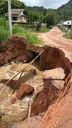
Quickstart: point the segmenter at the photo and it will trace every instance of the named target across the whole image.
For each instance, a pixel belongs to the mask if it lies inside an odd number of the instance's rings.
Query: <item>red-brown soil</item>
[[[20,62],[24,62],[25,59],[26,61],[26,40],[25,39],[21,37],[14,36],[10,39],[9,39],[5,42],[3,43],[5,44],[0,47],[0,65],[6,64],[7,63],[13,60],[13,61]]]
[[[41,123],[38,128],[72,128],[72,108],[71,110],[72,102],[72,74],[70,74],[66,80],[65,82],[65,86],[58,99],[54,104],[50,106],[45,115]]]
[[[27,86],[28,85],[30,84],[32,87],[32,82],[34,81],[34,89],[36,89],[37,84],[42,84],[40,83],[41,81],[44,85],[41,91],[34,91],[36,92],[32,100],[33,101],[31,107],[31,116],[34,116],[42,112],[45,112],[47,109],[47,111],[43,119],[38,122],[41,122],[38,126],[38,128],[72,128],[72,85],[72,75],[70,72],[72,68],[71,66],[72,62],[72,40],[65,39],[63,36],[63,33],[56,27],[51,30],[51,31],[47,33],[43,33],[39,35],[43,40],[45,42],[43,48],[45,50],[40,58],[40,63],[42,67],[45,71],[46,69],[48,70],[61,67],[62,68],[64,69],[65,77],[63,78],[64,86],[60,90],[52,84],[52,79],[47,78],[42,79],[43,77],[42,72],[40,72],[41,78],[39,78],[39,81],[37,76],[37,82],[35,78],[34,80],[33,77],[26,79],[27,80],[22,83],[26,82]],[[22,61],[26,60],[26,53],[27,55],[26,47],[26,43],[24,39],[23,38],[13,37],[13,38],[8,40],[7,43],[7,45],[1,49],[0,54],[0,65],[7,63],[12,60],[16,59],[16,61],[22,60]],[[24,111],[23,107],[25,107],[24,100],[22,97],[31,93],[27,92],[28,93],[24,92],[29,90],[28,89],[32,89],[29,91],[33,92],[33,88],[29,88],[30,86],[27,88],[23,84],[19,89],[17,93],[15,91],[17,103],[13,104],[12,103],[11,106],[6,106],[8,107],[8,109],[6,107],[5,104],[3,107],[5,107],[4,109],[4,113],[6,109],[7,111],[7,114],[2,116],[2,119],[5,119],[5,117],[9,119],[7,119],[8,124],[10,119],[9,115],[13,113],[14,114],[14,118],[10,121],[13,122],[17,120],[17,121],[21,121],[26,118],[28,117],[28,111],[30,106],[28,106],[29,104],[27,103],[27,108],[25,112],[25,113],[23,113]],[[20,126],[23,128],[30,127],[28,126],[35,128],[37,127],[37,125],[34,126],[34,122],[28,122],[30,120],[26,120],[26,126],[24,125]],[[56,75],[53,71],[53,79]],[[12,110],[10,111],[8,110],[12,105]],[[20,112],[17,116],[16,110]],[[16,104],[17,105],[14,110],[14,105]],[[60,79],[59,78],[57,82],[59,82]],[[2,106],[1,105],[1,110],[3,110],[2,108]],[[20,107],[21,103],[23,105]],[[26,116],[24,116],[24,115],[26,112]],[[18,128],[16,126],[15,124],[15,128]],[[24,78],[21,80],[25,80]],[[59,70],[58,73],[60,73]],[[6,86],[9,87],[11,86]],[[11,89],[13,88],[8,88]],[[31,97],[26,97],[29,98]],[[10,116],[12,117],[13,115]]]
[[[67,39],[63,37],[64,33],[57,27],[54,27],[52,30],[46,33],[43,33],[39,34],[39,37],[44,41],[44,45],[49,45],[47,46],[55,47],[60,49],[64,52],[66,57],[72,62],[72,40]]]

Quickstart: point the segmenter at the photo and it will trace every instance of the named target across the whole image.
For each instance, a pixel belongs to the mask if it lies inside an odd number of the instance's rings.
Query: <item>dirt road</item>
[[[68,57],[72,63],[72,40],[64,38],[63,36],[64,34],[58,27],[54,27],[52,30],[46,33],[43,33],[39,34],[39,36],[44,42],[44,46],[46,44],[47,45],[59,48],[64,51],[64,52],[67,58]]]

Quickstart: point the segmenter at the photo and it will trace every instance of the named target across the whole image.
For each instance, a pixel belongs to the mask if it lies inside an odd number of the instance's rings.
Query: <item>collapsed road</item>
[[[27,44],[25,39],[21,37],[14,36],[6,41],[6,43],[3,43],[0,48],[0,66],[1,64],[0,71],[0,121],[0,127],[5,126],[5,127],[20,128],[33,128],[39,127],[48,128],[53,128],[57,127],[64,128],[68,128],[68,124],[66,127],[64,122],[68,119],[69,120],[71,116],[68,115],[69,118],[64,118],[64,120],[62,119],[63,115],[62,114],[65,109],[69,103],[69,106],[71,106],[70,101],[71,103],[71,82],[72,84],[71,78],[72,72],[71,74],[72,66],[71,56],[72,54],[71,49],[72,47],[71,40],[65,39],[62,36],[63,35],[58,28],[53,28],[50,32],[45,34],[39,35],[45,42],[44,45],[38,46],[33,45],[29,45]],[[69,102],[68,101],[66,102],[63,100],[66,99],[66,101],[69,97],[70,96]],[[64,111],[65,116],[67,114],[68,110]],[[57,36],[57,40],[54,36],[55,33]],[[61,40],[58,41],[58,37],[60,36]],[[62,127],[62,120],[64,121],[63,124],[64,124]],[[69,123],[70,127],[71,128],[71,123]],[[67,40],[68,42],[69,40],[69,46],[68,44]],[[63,104],[65,104],[65,108],[64,106]],[[58,115],[61,114],[61,116]],[[70,113],[71,115],[71,110]],[[56,114],[56,119],[55,117]],[[60,125],[59,123],[60,120]]]

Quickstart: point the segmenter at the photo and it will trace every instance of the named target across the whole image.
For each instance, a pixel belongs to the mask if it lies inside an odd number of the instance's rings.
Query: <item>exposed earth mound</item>
[[[1,45],[0,48],[0,65],[6,64],[7,63],[13,60],[13,61],[20,62],[24,62],[25,59],[26,61],[26,40],[24,38],[15,36],[10,39],[8,39],[5,43],[4,41],[4,45]]]
[[[37,128],[37,126],[40,128],[72,128],[72,123],[71,119],[72,115],[71,106],[71,97],[72,91],[71,87],[72,83],[72,71],[71,73],[72,67],[71,58],[71,54],[69,51],[69,47],[67,48],[68,52],[61,48],[52,46],[47,44],[48,42],[43,46],[28,45],[25,39],[21,37],[13,36],[13,37],[5,42],[5,44],[2,44],[0,48],[0,66],[1,64],[0,71],[0,128],[5,127],[10,128],[8,127],[15,128]],[[56,34],[59,33],[58,28]],[[54,41],[58,42],[58,40],[54,39]],[[55,30],[51,31],[49,35]],[[37,60],[33,61],[32,60],[36,58],[36,59]],[[68,57],[67,55],[69,55],[69,59]],[[52,36],[49,37],[52,38]]]
[[[43,74],[43,78],[44,86],[42,91],[38,93],[34,99],[33,104],[32,102],[31,116],[37,115],[38,114],[42,112],[45,112],[51,104],[53,104],[57,99],[59,95],[60,91],[64,86],[64,81],[65,77],[64,70],[61,68],[55,68],[57,69],[50,70],[46,70]]]
[[[71,128],[72,126],[72,108],[71,110],[72,102],[72,73],[70,77],[69,75],[67,79],[66,80],[66,82],[67,82],[64,89],[61,93],[59,99],[58,98],[57,102],[50,106],[45,115],[41,123],[38,128]],[[68,83],[67,81],[68,79]]]

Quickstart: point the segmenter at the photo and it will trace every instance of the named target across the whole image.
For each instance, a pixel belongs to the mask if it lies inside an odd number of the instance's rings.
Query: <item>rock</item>
[[[11,99],[11,103],[14,104],[16,102],[17,98],[16,97],[12,97]]]
[[[61,68],[57,68],[50,70],[46,70],[43,74],[43,79],[45,87],[46,86],[50,86],[50,84],[51,84],[57,88],[60,89],[62,89],[64,85],[65,74],[63,69]]]
[[[58,79],[62,80],[63,78],[64,80],[65,76],[64,69],[62,68],[54,68],[56,69],[47,70],[43,73],[44,77],[45,78]]]
[[[6,123],[10,123],[11,124],[12,123],[19,122],[27,118],[28,114],[28,103],[24,102],[23,103],[20,101],[18,101],[14,104],[12,104],[4,108],[4,117],[3,115],[1,121],[5,121]]]
[[[25,96],[31,95],[34,91],[34,88],[31,86],[30,85],[22,84],[20,87],[20,88],[17,93],[16,95],[17,99],[21,99]]]

